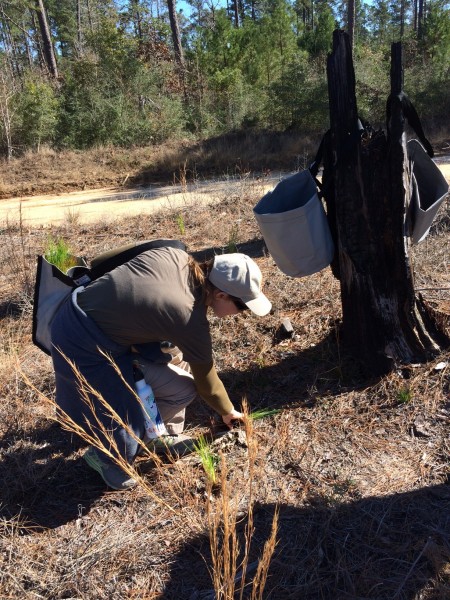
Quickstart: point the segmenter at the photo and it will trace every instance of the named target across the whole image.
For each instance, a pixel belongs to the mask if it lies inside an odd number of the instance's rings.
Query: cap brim
[[[249,301],[243,301],[249,309],[258,316],[263,316],[267,315],[270,311],[272,307],[271,303],[262,292],[258,297]]]

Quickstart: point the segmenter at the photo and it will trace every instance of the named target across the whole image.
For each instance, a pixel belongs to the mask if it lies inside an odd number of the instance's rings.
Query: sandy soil
[[[272,188],[281,177],[280,172],[269,179],[243,179],[189,184],[183,189],[179,186],[153,186],[144,188],[128,189],[107,188],[60,195],[54,195],[23,197],[0,201],[0,222],[12,223],[21,220],[23,224],[30,226],[48,226],[52,224],[93,222],[103,220],[112,220],[119,216],[134,215],[152,212],[163,208],[186,207],[200,203],[211,203],[226,196],[252,192],[256,195],[262,196],[267,190]],[[450,184],[450,163],[437,164]]]
[[[72,193],[63,195],[52,195],[20,197],[0,201],[0,222],[17,222],[21,219],[23,224],[31,226],[48,226],[52,224],[94,222],[102,220],[111,220],[117,217],[153,212],[162,208],[187,207],[201,203],[210,203],[228,196],[234,196],[250,192],[262,195],[274,186],[281,175],[275,175],[270,179],[248,179],[189,184],[182,189],[180,186],[155,186],[131,189],[106,188]]]

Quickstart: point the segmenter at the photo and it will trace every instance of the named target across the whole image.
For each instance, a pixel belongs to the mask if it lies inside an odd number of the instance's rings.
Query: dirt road
[[[162,208],[186,207],[214,202],[225,198],[251,194],[258,198],[279,181],[283,174],[277,173],[268,178],[244,178],[213,182],[195,182],[184,187],[178,186],[155,186],[133,189],[116,189],[110,188],[70,193],[60,196],[56,195],[24,197],[7,200],[0,200],[0,224],[21,222],[26,226],[47,226],[64,223],[77,224],[102,220],[110,221],[120,216],[135,215],[157,211]],[[437,161],[439,167],[450,183],[450,161],[446,162]]]
[[[151,186],[143,188],[127,189],[108,188],[70,193],[71,194],[37,196],[0,200],[0,223],[10,223],[17,222],[21,219],[23,224],[30,226],[48,226],[52,224],[94,222],[100,220],[110,221],[120,216],[145,214],[164,208],[185,207],[217,201],[227,197],[246,194],[263,195],[267,190],[272,188],[281,177],[281,173],[268,178],[244,178],[213,182],[197,182],[183,186]]]

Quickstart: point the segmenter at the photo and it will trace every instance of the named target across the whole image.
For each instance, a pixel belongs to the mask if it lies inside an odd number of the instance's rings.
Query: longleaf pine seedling
[[[200,435],[194,445],[194,449],[200,458],[202,465],[207,476],[210,482],[214,485],[217,480],[217,474],[216,469],[219,462],[219,456],[212,451],[204,435]]]
[[[182,213],[178,213],[176,220],[181,235],[184,235],[185,231],[185,225],[184,218]]]
[[[64,273],[71,267],[77,265],[76,260],[72,255],[68,244],[61,238],[57,240],[50,237],[48,241],[44,256],[47,261],[55,266]]]
[[[262,409],[249,413],[249,417],[253,420],[257,420],[261,419],[277,414],[282,411],[279,410],[281,409]]]
[[[404,387],[404,388],[399,389],[397,393],[397,401],[402,404],[405,404],[411,401],[412,397],[412,391],[408,387]]]
[[[235,225],[231,227],[228,242],[226,246],[226,252],[229,253],[234,253],[238,251],[238,245],[239,229],[237,225]]]

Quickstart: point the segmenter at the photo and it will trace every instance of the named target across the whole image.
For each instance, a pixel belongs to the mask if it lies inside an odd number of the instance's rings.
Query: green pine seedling
[[[239,230],[238,226],[235,225],[231,227],[228,242],[226,246],[226,253],[233,253],[238,252],[238,248],[237,243],[238,245]]]
[[[72,255],[68,244],[61,238],[57,240],[50,237],[47,243],[47,247],[44,253],[45,260],[54,265],[61,271],[65,273],[69,268],[77,265],[76,261]]]
[[[179,213],[176,218],[176,221],[181,235],[184,235],[185,231],[185,225],[184,218],[182,213]]]
[[[249,417],[253,420],[257,420],[261,419],[277,414],[282,411],[279,410],[281,409],[262,409],[249,413]]]
[[[204,435],[200,435],[194,445],[194,449],[200,458],[203,467],[208,478],[213,485],[217,482],[217,474],[216,469],[219,462],[219,458],[211,449]]]
[[[397,393],[397,401],[402,404],[406,404],[412,400],[412,392],[409,388],[405,387],[400,389],[399,389]]]

